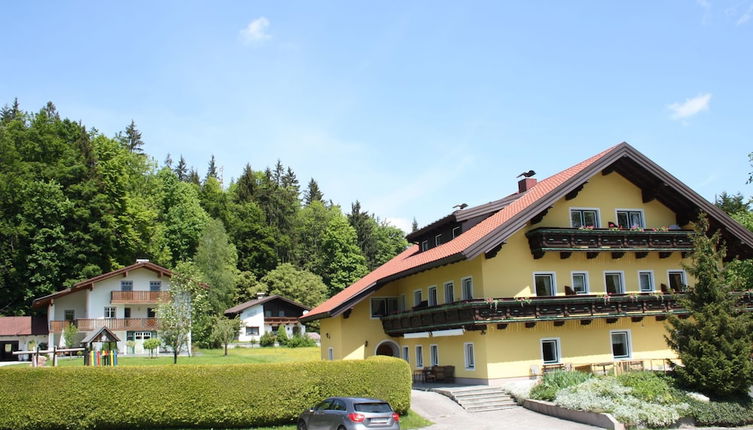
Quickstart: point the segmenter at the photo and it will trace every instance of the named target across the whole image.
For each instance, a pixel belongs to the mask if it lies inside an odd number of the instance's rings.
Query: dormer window
[[[428,240],[425,240],[421,242],[421,251],[425,251],[429,249],[429,244]]]
[[[435,237],[435,246],[437,246],[441,245],[442,241],[442,234],[437,234]]]

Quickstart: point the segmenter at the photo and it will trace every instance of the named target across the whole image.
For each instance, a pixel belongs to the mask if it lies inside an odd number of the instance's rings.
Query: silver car
[[[387,402],[378,399],[368,398],[331,397],[326,399],[300,415],[297,426],[298,430],[400,430],[399,415],[395,413]]]

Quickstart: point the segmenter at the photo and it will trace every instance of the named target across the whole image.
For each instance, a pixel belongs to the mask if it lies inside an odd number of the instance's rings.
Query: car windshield
[[[393,411],[388,403],[355,403],[354,406],[355,411],[359,412],[376,413],[384,413]]]

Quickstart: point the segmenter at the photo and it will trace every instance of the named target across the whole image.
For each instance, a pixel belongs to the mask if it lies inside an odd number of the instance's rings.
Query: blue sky
[[[24,109],[36,111],[51,99],[63,115],[113,135],[134,119],[146,140],[146,151],[162,163],[168,153],[176,160],[181,154],[204,175],[211,153],[223,167],[225,181],[238,176],[245,162],[259,170],[280,160],[294,169],[303,185],[313,176],[330,199],[347,209],[358,198],[366,209],[405,228],[415,215],[421,226],[449,213],[457,203],[480,204],[516,191],[516,174],[534,168],[542,179],[623,140],[630,143],[711,201],[720,191],[751,193],[747,154],[753,150],[753,0],[661,2],[311,2],[239,2],[13,2],[5,4],[0,19],[0,36],[5,43],[0,60],[0,105],[18,97]]]

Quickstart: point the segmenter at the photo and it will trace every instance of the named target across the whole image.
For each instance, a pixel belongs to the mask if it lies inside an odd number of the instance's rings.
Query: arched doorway
[[[375,353],[377,355],[396,357],[400,358],[400,349],[398,345],[394,342],[390,340],[381,341],[377,346]]]

